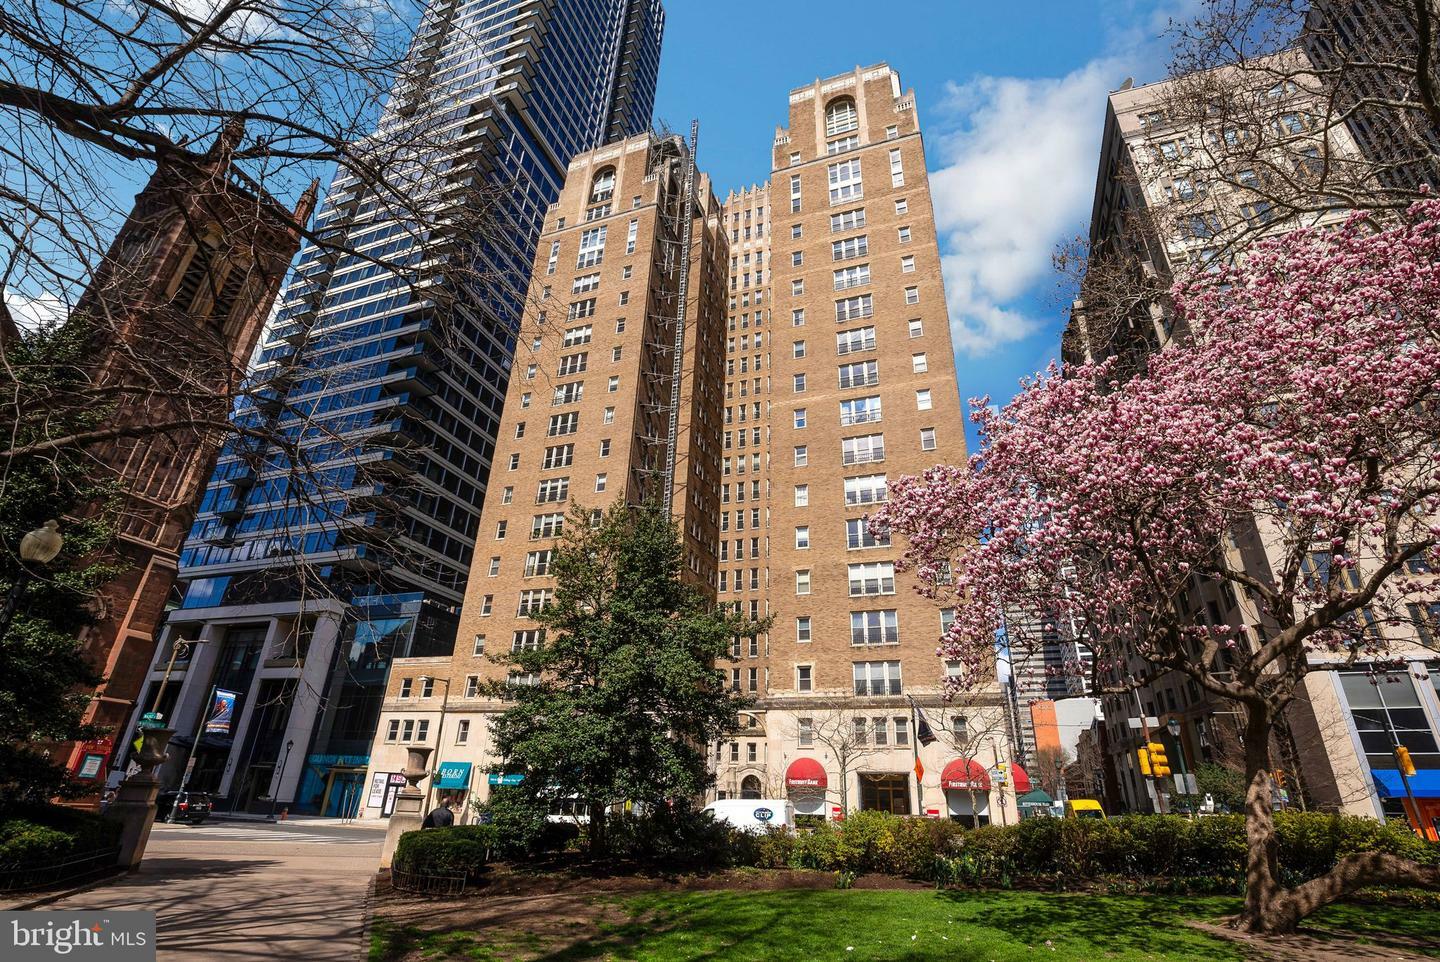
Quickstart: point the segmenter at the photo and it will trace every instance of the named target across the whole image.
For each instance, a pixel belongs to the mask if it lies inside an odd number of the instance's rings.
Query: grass
[[[1237,911],[1240,900],[1224,896],[1186,897],[907,890],[816,890],[726,891],[653,892],[629,897],[597,896],[582,902],[582,912],[559,922],[541,906],[530,913],[509,911],[486,928],[446,928],[443,912],[417,925],[400,925],[377,917],[371,931],[370,962],[416,959],[476,962],[841,962],[1008,962],[1041,958],[1062,962],[1242,962],[1239,946],[1186,926],[1190,920],[1213,921]],[[1438,916],[1433,909],[1370,905],[1336,905],[1307,920],[1307,928],[1346,932],[1364,942],[1384,946],[1392,935],[1406,940],[1403,949],[1440,956],[1440,948],[1431,948]]]
[[[476,962],[587,962],[594,959],[630,962],[806,962],[828,958],[848,962],[897,962],[1035,959],[1134,962],[1241,960],[1238,948],[1182,925],[1187,918],[1214,918],[1234,909],[1233,900],[965,892],[839,890],[825,891],[783,890],[779,891],[714,891],[653,893],[621,899],[595,899],[596,919],[573,935],[527,939],[512,923],[497,931],[429,931],[377,921],[372,933],[371,962],[411,958],[472,960]]]
[[[1440,957],[1440,945],[1437,941],[1437,931],[1440,927],[1440,911],[1422,906],[1407,907],[1346,904],[1328,906],[1304,922],[1306,927],[1328,931],[1343,931],[1365,944],[1393,945],[1397,936],[1404,941],[1403,950],[1413,953]]]

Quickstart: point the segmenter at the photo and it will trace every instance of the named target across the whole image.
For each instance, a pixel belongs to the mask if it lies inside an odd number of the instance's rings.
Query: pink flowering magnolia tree
[[[1440,567],[1440,201],[1415,206],[1403,222],[1382,228],[1359,216],[1337,230],[1301,230],[1260,243],[1238,265],[1182,281],[1173,291],[1179,336],[1139,374],[1121,382],[1108,362],[1050,371],[1029,382],[1002,411],[976,404],[982,446],[966,465],[944,466],[891,483],[891,499],[871,522],[907,536],[907,560],[924,584],[943,584],[948,569],[962,604],[938,654],[963,668],[949,683],[953,692],[987,681],[1001,621],[1007,612],[1040,612],[1076,627],[1097,658],[1100,687],[1121,691],[1168,672],[1182,672],[1211,695],[1232,701],[1245,721],[1247,900],[1239,924],[1258,931],[1287,931],[1312,910],[1362,885],[1383,881],[1438,885],[1440,872],[1386,855],[1350,856],[1323,878],[1286,890],[1278,880],[1270,782],[1272,730],[1311,672],[1394,660],[1397,645],[1424,642],[1411,620],[1438,591],[1424,570]],[[1224,583],[1249,625],[1205,624],[1188,594],[1203,582]],[[1006,640],[1013,647],[1039,643],[1013,631]]]

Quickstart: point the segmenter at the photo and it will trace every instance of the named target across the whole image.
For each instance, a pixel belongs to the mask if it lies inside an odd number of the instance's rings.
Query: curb
[[[356,959],[360,962],[366,962],[369,956],[370,939],[377,889],[378,871],[369,878],[362,908],[362,916],[359,934],[359,944]]]
[[[97,878],[75,887],[59,892],[50,893],[27,902],[6,906],[5,911],[26,911],[36,909],[91,890],[118,880],[130,875],[128,871],[117,868]]]

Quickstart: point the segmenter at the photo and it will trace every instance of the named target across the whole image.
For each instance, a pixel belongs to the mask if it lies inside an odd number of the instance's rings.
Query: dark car
[[[202,823],[211,813],[213,804],[211,796],[204,792],[188,791],[184,792],[170,791],[159,794],[157,801],[157,820],[168,820],[173,807],[175,811],[175,820],[196,824]]]

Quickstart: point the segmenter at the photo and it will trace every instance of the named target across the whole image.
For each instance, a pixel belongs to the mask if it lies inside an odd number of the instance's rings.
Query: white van
[[[726,823],[735,828],[745,831],[760,833],[771,827],[784,827],[790,829],[795,828],[795,808],[788,799],[726,799],[713,802],[701,810],[708,813],[717,821]]]

